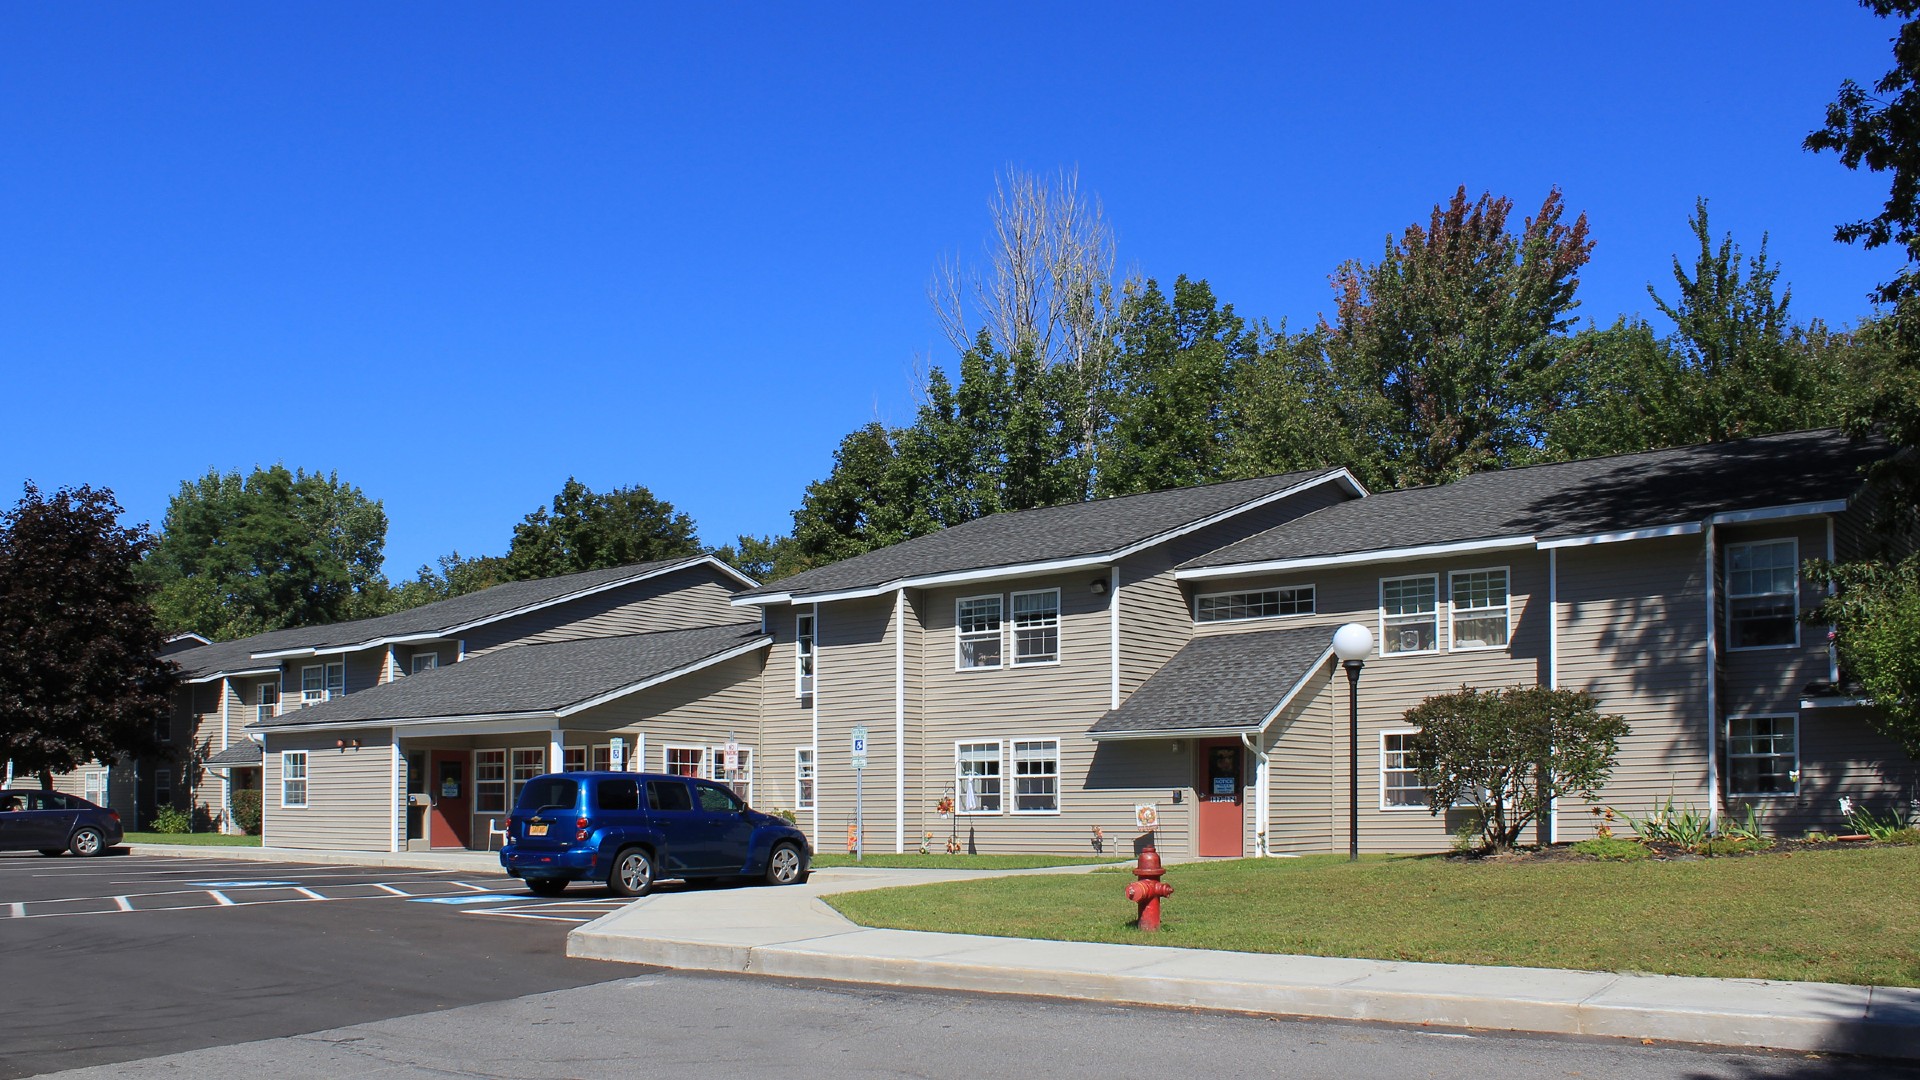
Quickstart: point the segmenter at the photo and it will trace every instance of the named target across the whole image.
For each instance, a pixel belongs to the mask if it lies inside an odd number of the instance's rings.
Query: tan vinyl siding
[[[1335,846],[1333,807],[1334,800],[1333,749],[1337,730],[1344,735],[1344,715],[1336,717],[1336,703],[1344,705],[1344,675],[1340,676],[1341,688],[1336,695],[1327,671],[1322,669],[1274,725],[1268,736],[1269,815],[1268,830],[1269,850],[1275,853],[1320,852]],[[1254,797],[1249,792],[1250,834],[1259,830]]]
[[[1824,628],[1795,620],[1799,643],[1792,647],[1736,649],[1731,646],[1726,583],[1727,557],[1734,545],[1790,539],[1797,543],[1797,566],[1809,559],[1826,557],[1826,518],[1768,526],[1722,527],[1718,532],[1720,591],[1722,699],[1720,705],[1722,717],[1758,712],[1792,712],[1797,708],[1808,682],[1828,679],[1829,661]],[[1823,596],[1822,588],[1798,572],[1798,613],[1804,614],[1817,608]]]
[[[738,583],[705,566],[697,566],[566,602],[463,632],[468,657],[512,645],[642,633],[716,625],[751,620],[754,614],[731,606],[730,597]]]
[[[798,825],[818,844],[821,839],[814,835],[813,811],[797,809],[795,749],[811,745],[813,697],[798,695],[795,674],[795,613],[812,611],[811,605],[795,606],[778,605],[768,608],[767,625],[774,640],[765,654],[764,670],[756,683],[760,721],[760,760],[756,764],[756,802],[766,809],[794,809]]]
[[[273,733],[265,748],[263,810],[263,845],[275,848],[386,851],[391,845],[393,791],[392,786],[393,755],[390,728],[372,728],[350,731]],[[282,808],[281,752],[308,750],[308,805],[304,808]],[[359,749],[335,747],[335,741],[361,740]]]
[[[865,848],[874,851],[894,851],[894,760],[899,751],[894,734],[895,655],[893,622],[894,594],[821,606],[816,653],[816,701],[819,719],[819,745],[816,752],[816,823],[821,851],[844,851],[846,832],[855,819],[856,778],[851,767],[851,735],[853,726],[866,725],[869,737],[864,793]],[[909,799],[909,830],[913,821]]]

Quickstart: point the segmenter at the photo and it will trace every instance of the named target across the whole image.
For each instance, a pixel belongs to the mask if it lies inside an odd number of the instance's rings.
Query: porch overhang
[[[1265,732],[1327,666],[1332,656],[1333,628],[1321,626],[1203,636],[1192,640],[1118,708],[1108,711],[1087,733],[1093,741],[1159,740],[1258,735]]]

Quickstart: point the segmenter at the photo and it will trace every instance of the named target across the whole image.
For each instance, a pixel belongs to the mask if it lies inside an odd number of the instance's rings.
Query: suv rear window
[[[536,810],[549,807],[571,809],[577,805],[579,786],[575,780],[551,776],[544,776],[528,781],[522,791],[518,806],[521,810]]]
[[[598,782],[596,789],[596,804],[598,809],[609,811],[634,811],[639,809],[637,781],[630,779],[605,779]]]

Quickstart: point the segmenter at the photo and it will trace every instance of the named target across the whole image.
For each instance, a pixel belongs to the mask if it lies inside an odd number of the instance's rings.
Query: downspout
[[[1835,516],[1829,515],[1826,520],[1826,561],[1831,566],[1837,562],[1836,521]],[[1836,649],[1830,643],[1828,648],[1829,662],[1829,683],[1835,694],[1841,693],[1840,678]],[[1829,577],[1826,591],[1829,598],[1837,592],[1837,582]],[[1829,623],[1829,633],[1833,632],[1834,626]]]
[[[1548,666],[1548,689],[1555,690],[1560,689],[1559,666],[1559,653],[1557,579],[1557,548],[1549,548]],[[1547,825],[1547,838],[1550,845],[1559,841],[1559,799],[1554,799],[1549,803]]]
[[[1717,554],[1717,526],[1709,520],[1704,529],[1706,618],[1706,667],[1708,816],[1710,829],[1716,831],[1719,805],[1718,742],[1717,737],[1719,720],[1717,685],[1718,663],[1718,622],[1716,576]]]
[[[399,728],[391,728],[391,762],[390,797],[392,801],[390,817],[390,851],[396,853],[403,851],[404,823],[407,813],[407,802],[405,790],[403,762]],[[392,652],[389,648],[389,661]]]
[[[220,684],[221,740],[221,752],[230,746],[230,704],[231,682],[230,677],[223,677]],[[221,773],[222,803],[221,832],[227,832],[233,827],[233,812],[231,803],[232,783],[232,770],[230,766]]]
[[[1110,675],[1110,709],[1118,709],[1121,703],[1120,618],[1119,569],[1117,563],[1110,568],[1108,590],[1109,599],[1111,668]]]
[[[810,696],[811,727],[810,740],[814,757],[814,805],[812,815],[813,837],[813,849],[817,852],[821,850],[822,822],[825,816],[823,809],[822,781],[824,773],[819,737],[821,692],[823,687],[823,651],[819,603],[812,604],[814,642],[813,659],[813,692]]]
[[[1256,857],[1266,857],[1270,854],[1268,833],[1270,821],[1269,788],[1268,784],[1269,772],[1268,754],[1259,749],[1246,732],[1240,734],[1241,742],[1256,759],[1255,795],[1256,831]]]
[[[895,620],[895,740],[896,762],[896,837],[895,854],[904,854],[904,838],[906,794],[905,789],[905,651],[904,642],[906,630],[905,616],[906,606],[905,588],[896,590]]]

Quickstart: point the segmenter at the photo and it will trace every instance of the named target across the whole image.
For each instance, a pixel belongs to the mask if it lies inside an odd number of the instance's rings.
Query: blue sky
[[[1752,249],[1766,230],[1801,315],[1852,322],[1893,261],[1833,243],[1832,225],[1876,210],[1885,184],[1798,149],[1843,76],[1868,82],[1888,67],[1890,25],[1837,0],[1828,3],[1610,4],[1069,5],[5,5],[0,13],[0,483],[110,485],[134,518],[157,522],[182,479],[272,462],[338,472],[387,506],[389,574],[399,579],[443,552],[503,553],[513,524],[575,475],[596,490],[640,483],[694,516],[707,542],[786,530],[806,483],[827,473],[839,438],[868,419],[909,420],[916,357],[947,358],[924,291],[940,256],[980,254],[996,172],[1072,168],[1104,201],[1124,263],[1157,278],[1204,277],[1243,314],[1301,325],[1329,306],[1328,273],[1345,258],[1364,258],[1462,184],[1535,208],[1553,184],[1589,219],[1597,245],[1580,292],[1587,318],[1653,311],[1643,286],[1666,277],[1696,195],[1712,199],[1713,224]]]

